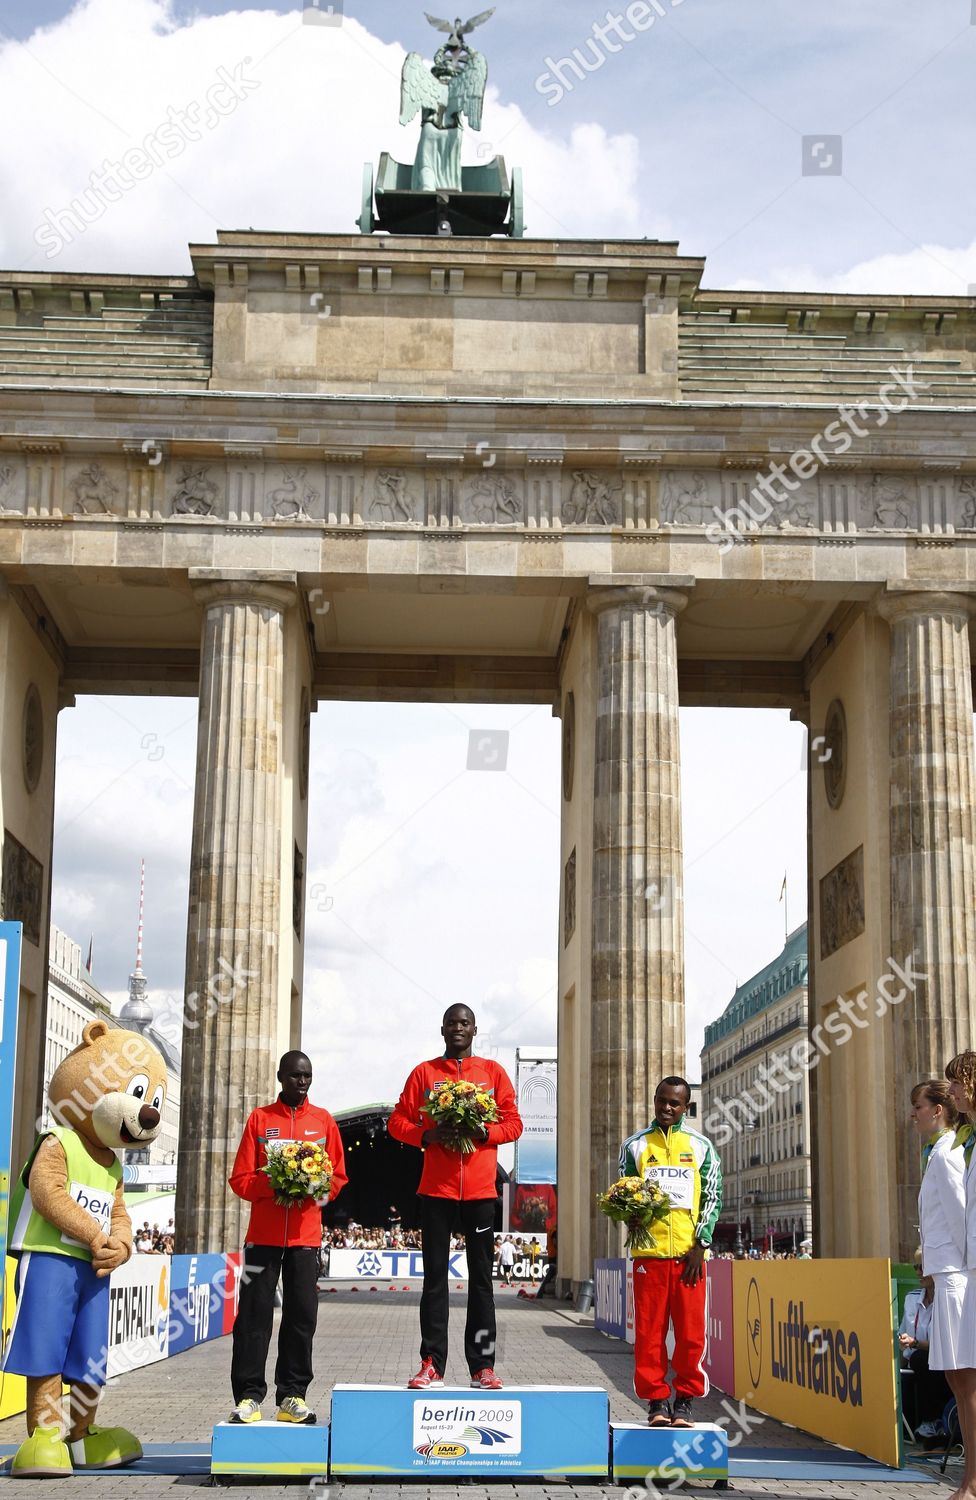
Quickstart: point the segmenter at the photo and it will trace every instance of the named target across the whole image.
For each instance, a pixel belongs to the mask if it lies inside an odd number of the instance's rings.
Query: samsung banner
[[[517,1049],[516,1056],[516,1086],[518,1105],[524,1128],[521,1138],[515,1143],[515,1183],[555,1184],[557,1160],[556,1137],[557,1063],[554,1048]]]

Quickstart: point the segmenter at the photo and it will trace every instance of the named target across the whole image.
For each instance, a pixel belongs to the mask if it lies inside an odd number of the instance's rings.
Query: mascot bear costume
[[[40,1134],[10,1198],[9,1253],[19,1258],[16,1312],[4,1359],[4,1370],[27,1377],[27,1438],[13,1459],[13,1477],[65,1476],[73,1471],[110,1469],[131,1463],[143,1456],[140,1441],[125,1429],[92,1426],[102,1387],[108,1378],[109,1276],[133,1254],[132,1226],[125,1207],[118,1149],[146,1146],[159,1134],[167,1077],[163,1056],[142,1036],[96,1019],[84,1028],[82,1043],[61,1062],[49,1085],[49,1113],[54,1123]],[[70,1386],[70,1415],[62,1435],[62,1381]]]

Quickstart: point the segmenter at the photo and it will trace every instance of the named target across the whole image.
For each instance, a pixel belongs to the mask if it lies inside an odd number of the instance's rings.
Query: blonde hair
[[[976,1052],[968,1051],[956,1055],[945,1067],[945,1076],[949,1081],[961,1083],[965,1090],[970,1109],[976,1110]]]

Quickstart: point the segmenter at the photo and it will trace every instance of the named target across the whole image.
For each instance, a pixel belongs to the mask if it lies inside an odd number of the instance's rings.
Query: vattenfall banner
[[[735,1369],[735,1396],[752,1408],[896,1467],[901,1464],[901,1441],[893,1341],[891,1262],[879,1258],[819,1261],[739,1262],[733,1266]]]
[[[519,1112],[523,1122],[523,1133],[515,1147],[515,1183],[556,1184],[556,1124],[557,1062],[552,1059],[540,1059],[522,1055],[520,1051],[517,1055],[516,1084]]]

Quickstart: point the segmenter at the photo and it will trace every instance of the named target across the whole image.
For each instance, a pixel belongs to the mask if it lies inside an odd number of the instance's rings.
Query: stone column
[[[178,1250],[186,1252],[231,1250],[242,1243],[247,1207],[230,1192],[227,1181],[248,1112],[275,1097],[280,929],[283,747],[284,612],[297,600],[294,575],[209,577],[201,570],[191,578],[204,611],[200,682],[200,707],[188,924],[179,1164],[176,1216]]]
[[[904,986],[900,976],[890,992],[904,997],[890,1008],[893,1074],[891,1103],[897,1120],[904,1119],[913,1083],[941,1076],[949,1057],[976,1044],[976,792],[969,622],[976,608],[974,596],[950,591],[916,592],[891,587],[878,605],[891,630],[890,685],[890,857],[891,955],[896,964],[925,976]],[[910,1260],[917,1243],[916,1224],[920,1162],[917,1142],[907,1128],[899,1128],[895,1135],[901,1258]]]
[[[687,601],[684,593],[663,586],[612,586],[591,591],[586,603],[597,614],[591,990],[591,1130],[590,1192],[593,1256],[619,1253],[619,1234],[595,1208],[595,1196],[615,1178],[620,1142],[653,1119],[653,1094],[660,1077],[684,1070],[683,914],[676,617]]]

